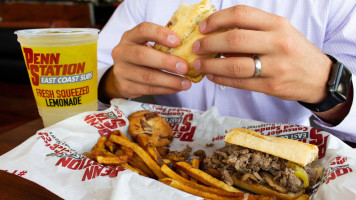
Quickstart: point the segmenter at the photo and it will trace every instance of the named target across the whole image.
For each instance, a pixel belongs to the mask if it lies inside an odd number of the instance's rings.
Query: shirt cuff
[[[348,114],[339,125],[334,126],[326,122],[321,120],[321,119],[314,115],[318,120],[313,121],[327,131],[331,133],[335,136],[339,138],[344,141],[349,141],[355,143],[356,143],[356,105],[352,104],[355,102],[356,84],[356,76],[352,74],[353,96],[353,100],[350,110]]]

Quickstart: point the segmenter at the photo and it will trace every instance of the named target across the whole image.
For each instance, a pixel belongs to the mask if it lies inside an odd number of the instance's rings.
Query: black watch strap
[[[316,104],[312,104],[298,101],[300,104],[306,108],[307,108],[312,111],[319,112],[324,112],[329,110],[333,108],[338,104],[341,102],[337,101],[329,92],[329,94],[325,100],[320,103]]]
[[[329,110],[333,108],[340,103],[342,103],[346,101],[348,96],[351,83],[352,74],[349,69],[332,56],[328,55],[329,58],[333,61],[333,65],[330,74],[328,82],[328,96],[321,102],[317,104],[312,104],[298,101],[300,104],[312,111],[319,112],[324,112]]]

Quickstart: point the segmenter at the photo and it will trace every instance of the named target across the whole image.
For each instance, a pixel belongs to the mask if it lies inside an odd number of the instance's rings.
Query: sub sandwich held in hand
[[[202,21],[215,12],[214,6],[210,4],[209,0],[205,0],[199,3],[189,6],[186,4],[182,3],[178,9],[169,21],[166,26],[173,31],[179,36],[180,40],[179,46],[175,48],[169,48],[156,43],[154,46],[154,48],[161,51],[178,57],[185,60],[188,64],[189,68],[188,72],[184,76],[191,81],[195,83],[200,82],[204,78],[205,74],[200,73],[195,70],[193,66],[194,60],[200,57],[217,57],[218,53],[206,55],[197,55],[193,53],[192,47],[194,42],[199,39],[205,36],[199,32],[199,25],[201,21]]]
[[[318,153],[318,147],[314,145],[300,142],[298,141],[279,137],[263,136],[251,130],[240,128],[234,128],[229,131],[225,137],[226,147],[215,150],[213,154],[204,159],[204,167],[209,168],[218,169],[222,175],[222,179],[227,183],[247,190],[259,194],[275,196],[278,199],[295,199],[299,196],[305,193],[306,189],[310,188],[316,184],[321,177],[322,173],[322,167],[310,167],[311,163],[317,159]]]

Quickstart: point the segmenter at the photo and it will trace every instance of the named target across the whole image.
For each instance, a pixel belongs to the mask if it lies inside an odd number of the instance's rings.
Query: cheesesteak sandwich
[[[204,1],[190,6],[186,4],[182,3],[178,9],[169,21],[166,26],[173,31],[178,35],[180,39],[180,43],[178,47],[174,48],[169,48],[156,43],[154,46],[154,48],[161,51],[178,57],[183,59],[188,62],[189,68],[188,72],[184,76],[191,81],[196,83],[201,81],[205,75],[198,72],[194,69],[193,64],[194,60],[200,57],[215,57],[219,54],[212,54],[200,56],[193,53],[192,46],[195,41],[205,36],[199,32],[199,25],[201,21],[202,21],[215,12],[214,6],[210,4],[209,0],[204,0]]]
[[[259,194],[275,196],[278,199],[295,199],[299,196],[305,193],[305,190],[315,185],[322,176],[322,167],[311,167],[310,164],[317,159],[318,151],[318,147],[314,145],[304,143],[290,139],[267,136],[263,136],[251,130],[239,128],[234,128],[229,131],[225,137],[226,147],[215,150],[213,155],[207,156],[204,160],[204,164],[205,168],[209,168],[218,169],[222,175],[222,179],[227,183],[247,190]]]

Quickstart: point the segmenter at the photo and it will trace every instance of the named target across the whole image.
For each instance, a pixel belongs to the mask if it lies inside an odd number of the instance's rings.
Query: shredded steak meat
[[[214,168],[219,170],[223,176],[223,180],[228,184],[232,184],[232,180],[231,176],[236,175],[241,177],[245,174],[262,173],[268,172],[273,178],[273,182],[278,183],[281,187],[285,188],[290,192],[298,192],[303,189],[303,182],[295,176],[293,170],[287,167],[288,161],[268,154],[235,145],[226,144],[226,146],[215,151],[214,154],[206,157],[203,162],[206,168]],[[309,181],[311,186],[315,184],[318,178],[318,171],[309,167],[304,167],[309,176]],[[257,180],[249,178],[247,181],[263,184],[267,184]]]

